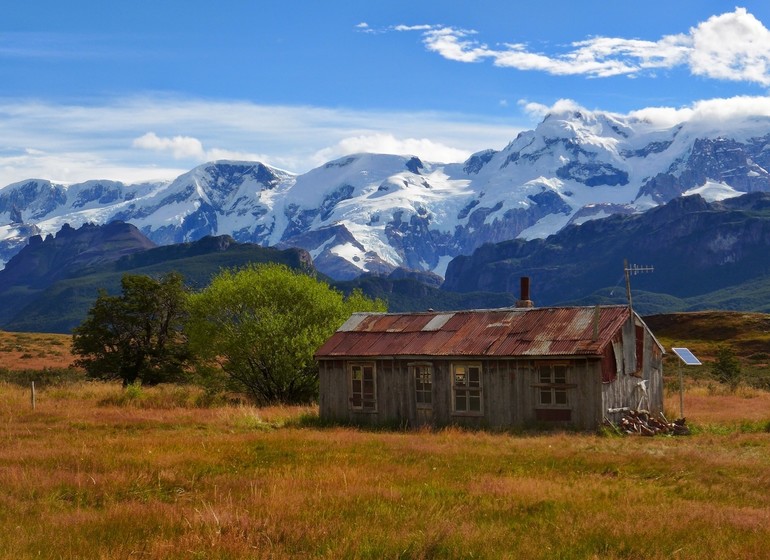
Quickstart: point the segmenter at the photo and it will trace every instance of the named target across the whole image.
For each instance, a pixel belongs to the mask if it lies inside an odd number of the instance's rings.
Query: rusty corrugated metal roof
[[[627,306],[592,307],[533,308],[414,313],[368,313],[354,314],[316,353],[316,358],[392,356],[475,356],[520,357],[587,355],[599,356],[631,315]]]

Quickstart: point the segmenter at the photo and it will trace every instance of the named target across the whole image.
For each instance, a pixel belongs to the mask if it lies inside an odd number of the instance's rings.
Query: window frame
[[[377,389],[377,378],[376,363],[373,361],[357,361],[348,363],[347,368],[349,395],[349,405],[351,410],[355,412],[376,413],[378,408]],[[371,382],[372,388],[371,397],[367,399],[364,385],[365,383],[365,368],[371,368],[371,374],[372,378]],[[360,367],[360,379],[355,379],[355,371]],[[356,382],[360,382],[360,388],[356,390]],[[359,404],[356,404],[357,399]]]
[[[569,389],[576,388],[575,384],[566,382],[569,377],[572,364],[568,362],[542,362],[534,364],[534,371],[536,382],[532,386],[536,388],[537,395],[536,401],[539,408],[567,409],[571,408],[569,393]],[[547,395],[547,399],[543,398]]]
[[[419,409],[433,409],[433,390],[434,368],[432,363],[428,362],[416,362],[408,364],[410,372],[410,376],[413,381],[413,385],[416,407]],[[426,383],[425,379],[426,375],[428,379]],[[427,395],[428,401],[424,400]],[[420,379],[421,372],[423,377]],[[421,395],[423,398],[421,401]]]
[[[460,416],[481,416],[484,414],[483,389],[483,370],[481,362],[455,362],[450,365],[452,391],[451,395],[452,403],[452,414]],[[457,369],[465,368],[466,382],[461,384],[458,383],[458,373]],[[471,380],[471,369],[478,369],[478,378],[475,382]],[[458,397],[464,397],[465,407],[462,409],[458,409]],[[478,410],[472,410],[471,408],[471,398],[478,401]]]

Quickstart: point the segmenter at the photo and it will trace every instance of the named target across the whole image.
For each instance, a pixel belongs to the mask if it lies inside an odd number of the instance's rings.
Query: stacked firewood
[[[688,435],[690,432],[686,424],[685,418],[681,418],[669,423],[663,414],[653,415],[644,410],[629,410],[624,412],[617,427],[621,432],[626,434],[650,436],[659,435]]]

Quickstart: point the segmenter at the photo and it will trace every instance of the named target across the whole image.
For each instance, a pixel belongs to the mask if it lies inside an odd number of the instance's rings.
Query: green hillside
[[[67,333],[82,322],[101,288],[112,294],[119,294],[121,277],[125,274],[141,274],[157,277],[172,271],[181,272],[187,285],[194,289],[203,288],[221,269],[241,267],[251,263],[278,262],[293,268],[307,268],[306,253],[300,250],[276,250],[249,244],[232,244],[225,251],[203,252],[178,245],[176,251],[167,246],[148,251],[144,258],[137,258],[133,255],[95,269],[84,270],[78,275],[56,282],[42,292],[2,327],[9,331]],[[3,298],[12,297],[12,292],[0,296],[0,306]]]

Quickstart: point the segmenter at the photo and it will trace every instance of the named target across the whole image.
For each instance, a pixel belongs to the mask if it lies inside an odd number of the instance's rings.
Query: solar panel
[[[672,348],[672,351],[687,365],[702,365],[699,359],[698,360],[695,356],[688,348],[681,347],[679,348]]]

